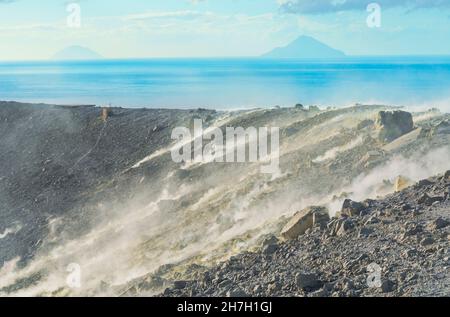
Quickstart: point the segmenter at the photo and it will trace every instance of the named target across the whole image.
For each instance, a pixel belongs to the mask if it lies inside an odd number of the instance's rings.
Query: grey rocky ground
[[[288,241],[279,241],[276,236],[267,238],[258,251],[240,254],[221,264],[198,274],[196,279],[188,281],[176,281],[173,286],[166,289],[163,296],[308,296],[313,297],[336,296],[450,296],[450,170],[443,176],[439,176],[424,180],[398,193],[393,194],[381,200],[367,200],[362,203],[364,207],[354,216],[340,216],[332,219],[323,226],[317,225],[296,239]]]

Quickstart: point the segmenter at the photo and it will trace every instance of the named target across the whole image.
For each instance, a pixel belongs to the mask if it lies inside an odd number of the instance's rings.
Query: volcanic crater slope
[[[0,295],[71,296],[87,295],[136,296],[164,294],[170,296],[187,295],[362,295],[379,294],[379,289],[364,288],[367,265],[375,263],[381,267],[383,280],[393,289],[387,295],[442,294],[447,292],[445,278],[439,278],[446,268],[447,226],[434,230],[429,223],[437,221],[437,228],[447,221],[448,197],[444,187],[449,185],[439,175],[450,169],[450,115],[434,109],[409,113],[399,108],[380,105],[360,105],[322,110],[317,107],[268,108],[236,111],[99,108],[95,106],[65,106],[0,102]],[[280,174],[261,174],[261,163],[174,163],[171,157],[172,132],[175,127],[192,128],[194,119],[203,119],[205,131],[210,127],[279,127],[280,131]],[[78,263],[83,273],[82,287],[75,289],[67,286],[67,265]],[[282,232],[293,240],[281,243],[277,240]],[[411,185],[433,176],[429,184]]]

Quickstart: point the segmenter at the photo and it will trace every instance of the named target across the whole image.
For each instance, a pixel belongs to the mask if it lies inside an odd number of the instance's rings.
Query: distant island
[[[276,48],[265,54],[259,57],[266,58],[321,58],[325,59],[334,58],[341,58],[346,57],[345,53],[329,46],[309,36],[300,36],[292,42],[285,46]],[[65,48],[53,55],[50,59],[57,60],[97,60],[105,58],[93,50],[86,47],[73,45]]]
[[[99,54],[92,50],[88,48],[80,46],[71,46],[65,48],[54,55],[53,54],[52,59],[57,60],[92,60],[103,59],[103,57]]]
[[[344,52],[335,49],[311,37],[307,36],[301,36],[286,46],[276,48],[265,54],[261,56],[264,58],[341,58],[346,56]]]

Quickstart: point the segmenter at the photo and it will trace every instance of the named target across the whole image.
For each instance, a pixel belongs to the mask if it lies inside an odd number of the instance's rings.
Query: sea
[[[357,103],[368,104],[385,104],[403,106],[409,105],[431,107],[450,103],[450,56],[398,57],[351,57],[333,60],[313,59],[281,59],[243,58],[137,59],[85,61],[50,61],[0,62],[0,100],[71,105],[87,104],[145,108],[180,108],[244,109],[259,107],[288,107],[296,104],[338,107]]]

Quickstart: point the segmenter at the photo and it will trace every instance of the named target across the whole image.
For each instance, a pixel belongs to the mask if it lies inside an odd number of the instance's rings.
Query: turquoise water
[[[138,60],[116,60],[68,62],[0,62],[0,100],[8,100],[65,104],[109,104],[126,107],[156,107],[189,108],[195,107],[229,109],[253,107],[291,106],[297,103],[339,106],[359,102],[376,102],[401,105],[429,103],[450,99],[450,57],[388,57],[382,58],[350,58],[326,61],[314,60],[226,59],[160,59]]]

